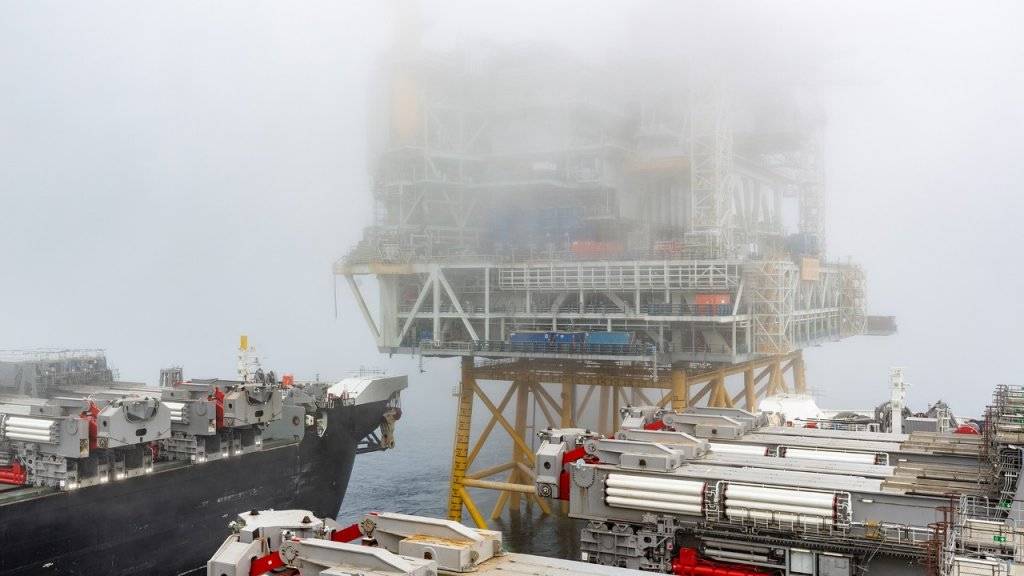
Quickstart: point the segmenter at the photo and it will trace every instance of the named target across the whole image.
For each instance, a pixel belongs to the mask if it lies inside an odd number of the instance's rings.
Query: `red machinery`
[[[772,576],[773,572],[764,570],[756,567],[738,564],[728,564],[708,561],[701,559],[698,550],[691,548],[681,548],[677,557],[673,564],[673,573],[678,576]]]
[[[971,423],[964,423],[957,428],[954,433],[959,434],[979,435],[980,433],[975,425]]]
[[[99,413],[99,409],[95,403],[89,400],[88,408],[81,413],[80,417],[88,422],[89,430],[89,447],[90,451],[97,449],[98,445],[98,433],[97,418]]]
[[[27,470],[16,460],[7,466],[0,467],[0,483],[4,484],[23,485],[26,483],[27,477]]]

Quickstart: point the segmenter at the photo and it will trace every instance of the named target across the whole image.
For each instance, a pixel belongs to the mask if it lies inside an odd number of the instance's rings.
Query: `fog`
[[[300,377],[329,376],[364,365],[412,372],[411,400],[424,401],[455,383],[454,361],[416,361],[379,355],[348,289],[332,278],[331,264],[354,244],[373,217],[370,190],[376,73],[395,37],[397,7],[386,3],[158,2],[0,2],[0,244],[5,249],[0,281],[0,348],[103,347],[123,379],[155,381],[160,367],[177,364],[196,377],[233,374],[238,333],[248,334],[267,365]],[[665,56],[696,59],[752,77],[782,77],[821,89],[825,101],[829,253],[832,258],[853,258],[867,270],[870,313],[897,315],[900,333],[886,338],[859,337],[807,351],[808,381],[824,405],[870,407],[884,399],[889,366],[905,366],[914,408],[943,397],[960,413],[978,414],[996,383],[1022,384],[1015,362],[1021,340],[1024,236],[1020,226],[1024,114],[1023,43],[1018,34],[1024,10],[1017,2],[890,2],[464,2],[423,2],[417,12],[424,45],[441,48],[477,43],[555,46],[585,59],[644,63]]]

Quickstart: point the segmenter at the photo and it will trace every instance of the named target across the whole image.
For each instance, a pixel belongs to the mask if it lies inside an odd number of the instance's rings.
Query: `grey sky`
[[[347,250],[370,220],[366,115],[373,95],[369,80],[394,29],[391,6],[375,2],[2,2],[0,6],[0,244],[5,248],[0,283],[0,348],[51,346],[104,347],[125,378],[153,380],[161,366],[180,362],[192,376],[231,373],[236,334],[247,332],[275,368],[305,376],[388,362],[376,352],[348,291],[339,288],[339,319],[334,318],[330,262]],[[483,37],[495,42],[549,42],[594,58],[645,58],[651,53],[713,47],[735,64],[759,71],[795,71],[824,82],[828,106],[829,249],[832,257],[852,257],[867,268],[871,310],[899,316],[901,335],[885,339],[859,338],[808,352],[809,378],[827,404],[872,406],[883,398],[889,365],[906,366],[914,406],[941,396],[968,411],[980,411],[994,383],[1020,383],[1015,363],[1020,341],[1023,241],[1020,225],[1024,120],[1023,42],[1017,35],[1024,13],[1017,2],[718,2],[714,3],[472,2],[426,2],[422,11],[426,42],[443,46]],[[449,389],[454,369],[434,360],[413,383]]]

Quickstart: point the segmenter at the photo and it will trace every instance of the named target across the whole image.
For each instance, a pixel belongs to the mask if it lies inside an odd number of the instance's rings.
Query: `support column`
[[[609,397],[610,387],[606,385],[600,385],[598,415],[596,431],[604,435],[610,435],[611,430],[609,412]]]
[[[526,430],[529,402],[529,385],[525,382],[519,382],[516,401],[516,408],[514,424],[514,433],[520,438],[527,438]],[[513,443],[513,461],[514,465],[511,482],[521,484],[531,483],[532,479],[523,477],[524,475],[519,465],[523,463],[530,465],[529,460],[518,443]],[[522,494],[513,491],[509,497],[511,509],[518,511]]]
[[[484,332],[484,341],[490,341],[491,316],[490,305],[490,268],[484,267],[484,315],[485,319]]]
[[[744,384],[745,406],[746,410],[753,412],[757,411],[757,400],[756,395],[754,373],[753,368],[747,368],[744,372]]]
[[[708,406],[715,407],[732,407],[732,403],[725,385],[725,376],[720,372],[710,380],[711,390],[711,395],[708,402]]]
[[[687,380],[687,375],[684,367],[680,365],[673,365],[671,372],[672,392],[672,399],[671,404],[673,412],[683,412],[689,406],[689,386]]]
[[[462,359],[454,444],[453,451],[448,508],[448,519],[462,521],[462,508],[465,503],[470,510],[476,510],[465,490],[463,485],[468,465],[468,455],[473,405],[476,385],[473,373],[473,357],[463,357]],[[474,521],[481,527],[486,527],[486,522],[481,518],[474,517]]]
[[[432,287],[432,303],[433,307],[432,328],[433,334],[431,339],[435,342],[441,342],[440,325],[440,297],[439,276],[437,270],[431,275]]]
[[[609,387],[612,396],[611,429],[612,434],[618,433],[621,423],[621,414],[620,416],[621,400],[619,390],[617,387]]]
[[[795,391],[797,393],[806,393],[806,382],[805,365],[801,350],[798,350],[793,360],[792,367]]]
[[[780,360],[776,357],[770,364],[770,369],[769,382],[766,395],[772,395],[780,392],[784,390],[784,386],[782,380],[782,369]]]
[[[575,402],[575,385],[567,381],[563,381],[561,385],[562,386],[561,399],[561,419],[560,426],[564,428],[569,428],[574,427],[573,409]]]
[[[575,426],[574,418],[575,394],[576,385],[565,379],[561,385],[561,411],[560,426],[563,428],[570,428]],[[569,510],[569,504],[566,500],[560,503],[560,508],[563,514],[567,514]]]

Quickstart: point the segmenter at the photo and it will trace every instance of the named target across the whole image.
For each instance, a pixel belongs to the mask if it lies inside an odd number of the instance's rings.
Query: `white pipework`
[[[42,430],[30,428],[9,426],[5,427],[5,436],[11,437],[15,435],[22,435],[39,436],[49,438],[53,437],[52,436],[49,430]]]
[[[6,425],[5,430],[8,434],[13,433],[32,434],[49,436],[52,429],[43,429],[20,426]]]
[[[727,501],[732,499],[756,502],[786,504],[811,507],[828,510],[831,516],[835,500],[835,493],[801,491],[794,489],[773,488],[728,484],[725,490],[725,496]]]
[[[724,494],[723,503],[726,517],[731,519],[765,521],[821,527],[830,525],[849,514],[848,507],[840,506],[840,500],[837,493],[798,490],[794,488],[770,487],[721,483],[719,489]]]
[[[180,423],[184,421],[183,415],[185,403],[179,402],[164,401],[163,403],[168,407],[170,414],[170,418],[171,422]]]
[[[663,478],[652,478],[619,474],[612,473],[606,478],[606,486],[612,488],[621,488],[634,489],[655,492],[667,492],[671,493],[700,495],[704,492],[705,483],[700,481],[678,480]]]
[[[4,439],[27,442],[46,443],[55,443],[54,434],[57,422],[53,420],[16,416],[10,416],[3,420],[3,435]]]
[[[840,462],[866,464],[876,464],[877,460],[876,454],[859,452],[846,452],[823,450],[818,450],[786,447],[782,454],[783,457],[810,460]]]
[[[54,421],[45,419],[21,417],[17,416],[10,416],[5,421],[7,426],[41,429],[45,429],[48,430],[52,428]]]
[[[5,438],[9,440],[15,440],[27,442],[48,443],[53,443],[53,439],[49,436],[31,435],[15,433],[6,433]]]
[[[816,516],[825,516],[829,517],[833,516],[833,510],[830,508],[825,508],[787,504],[750,501],[729,498],[726,505],[730,508],[740,508],[750,510],[755,510],[790,513],[799,515]]]
[[[634,499],[611,496],[607,496],[605,500],[609,506],[642,510],[671,512],[694,515],[699,515],[703,512],[700,504],[683,504],[648,500],[644,499]]]
[[[741,444],[713,443],[709,443],[709,447],[712,453],[728,454],[751,455],[763,456],[766,455],[766,447],[757,445]]]
[[[665,502],[700,505],[702,501],[702,497],[698,495],[680,494],[675,494],[616,488],[606,488],[605,492],[607,496],[636,499],[647,499],[661,502]]]
[[[698,515],[702,513],[705,482],[664,478],[655,478],[617,474],[609,474],[605,481],[605,503],[609,506],[642,510]]]

